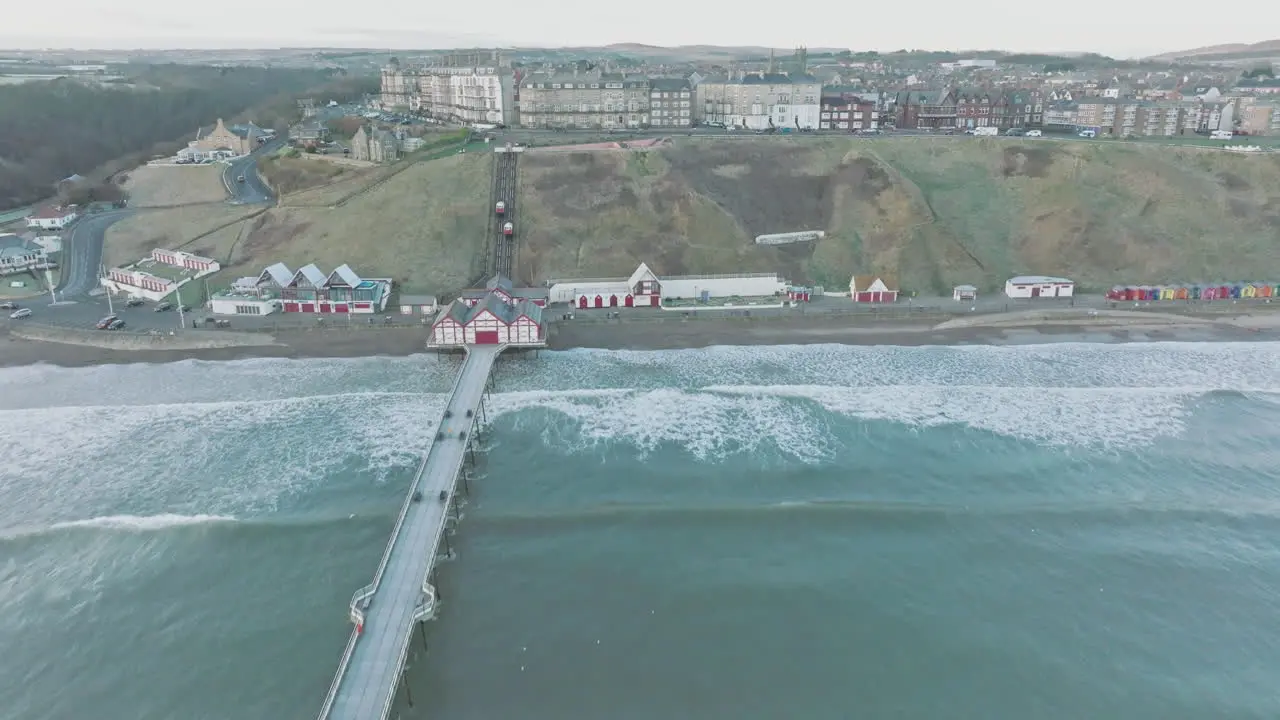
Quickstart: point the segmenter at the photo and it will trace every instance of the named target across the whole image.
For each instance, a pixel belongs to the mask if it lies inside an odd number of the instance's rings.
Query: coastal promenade
[[[355,625],[319,715],[320,720],[384,720],[389,717],[406,659],[414,625],[434,616],[438,598],[431,578],[448,525],[456,519],[454,497],[472,441],[476,422],[483,412],[482,403],[492,369],[503,346],[470,346],[451,391],[437,434],[413,481],[373,581],[353,596],[349,615]]]

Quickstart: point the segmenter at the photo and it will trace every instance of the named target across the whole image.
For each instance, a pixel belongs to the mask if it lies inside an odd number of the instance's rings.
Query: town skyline
[[[458,47],[593,47],[629,43],[668,47],[695,45],[777,47],[836,47],[889,52],[901,49],[957,50],[994,49],[1016,52],[1094,52],[1121,58],[1135,58],[1205,46],[1272,40],[1280,23],[1280,9],[1261,0],[1247,0],[1231,14],[1173,15],[1157,0],[1144,0],[1108,6],[1107,23],[1085,14],[1060,16],[1051,23],[1041,21],[1043,10],[1018,0],[995,0],[976,13],[973,7],[925,0],[921,3],[861,8],[820,0],[807,9],[813,21],[779,31],[776,19],[767,13],[740,12],[727,24],[721,12],[696,8],[670,0],[654,0],[625,24],[576,13],[564,0],[540,4],[533,14],[528,6],[501,0],[485,5],[486,18],[518,17],[520,22],[509,25],[480,18],[467,6],[411,6],[394,9],[394,19],[367,17],[347,25],[333,20],[343,6],[324,0],[303,6],[292,2],[268,5],[232,0],[220,4],[220,15],[246,18],[246,22],[212,25],[181,7],[150,0],[124,0],[107,8],[88,0],[70,0],[56,15],[32,5],[15,7],[0,40],[0,47],[11,49],[155,50],[160,49],[261,49],[296,47],[442,49]],[[1241,12],[1254,21],[1241,27]]]

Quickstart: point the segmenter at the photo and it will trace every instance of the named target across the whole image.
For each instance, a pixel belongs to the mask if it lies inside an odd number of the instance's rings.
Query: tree
[[[175,65],[124,65],[119,72],[131,81],[119,86],[89,86],[70,79],[0,86],[0,176],[0,210],[44,200],[55,182],[74,173],[85,175],[108,162],[134,155],[133,160],[145,160],[147,152],[165,151],[156,143],[191,137],[196,128],[209,125],[220,116],[232,122],[248,108],[259,108],[248,113],[259,124],[276,127],[293,115],[293,98],[307,90],[326,87],[334,77],[331,71],[242,67],[222,68]],[[284,103],[290,105],[289,116],[273,115],[268,108]],[[337,84],[363,87],[369,85],[365,79],[346,78]]]

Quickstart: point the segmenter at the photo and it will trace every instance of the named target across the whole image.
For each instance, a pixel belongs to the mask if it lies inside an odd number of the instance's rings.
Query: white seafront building
[[[1066,278],[1035,275],[1037,276],[1017,276],[1010,279],[1006,282],[1005,289],[1006,296],[1012,299],[1050,297],[1072,297],[1074,290],[1074,281]]]
[[[549,286],[549,303],[569,303],[580,309],[615,307],[660,307],[663,299],[695,299],[729,297],[762,297],[773,296],[787,291],[788,283],[775,273],[754,273],[711,275],[657,276],[646,264],[642,263],[629,277],[621,278],[556,280]]]

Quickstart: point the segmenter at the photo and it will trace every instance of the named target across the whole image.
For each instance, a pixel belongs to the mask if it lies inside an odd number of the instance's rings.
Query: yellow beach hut
[[[1176,299],[1176,288],[1167,286],[1160,288],[1159,300],[1172,300]]]
[[[1251,283],[1246,283],[1241,287],[1240,296],[1242,298],[1252,298],[1256,297],[1257,291],[1256,286]]]

